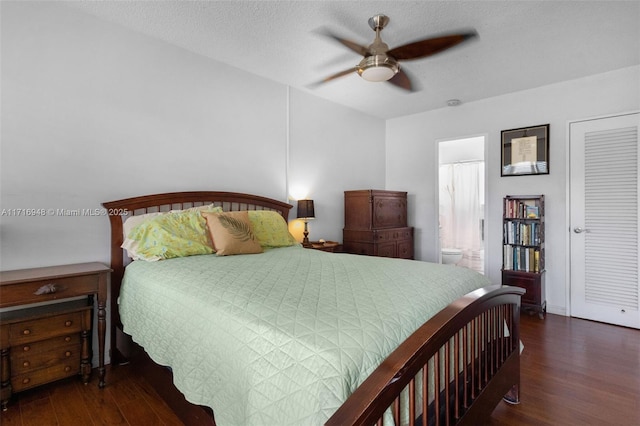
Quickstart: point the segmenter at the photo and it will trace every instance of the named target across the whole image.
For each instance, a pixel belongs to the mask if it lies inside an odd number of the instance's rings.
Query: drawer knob
[[[71,341],[71,337],[69,336],[67,336],[64,338],[65,342],[69,342]]]
[[[69,327],[71,326],[73,322],[71,320],[67,320],[66,322],[65,320],[65,324],[64,322],[65,327]]]
[[[30,346],[26,345],[28,346],[24,346],[23,349],[23,351],[26,352],[30,350],[31,349]]]
[[[71,367],[70,366],[66,366],[64,369],[65,372],[67,372],[71,371]]]
[[[23,367],[25,367],[25,368],[30,366],[30,362],[28,361],[24,361],[23,363]]]
[[[30,382],[30,378],[25,378],[22,380],[22,384],[28,384]]]
[[[22,332],[23,335],[27,335],[31,334],[31,331],[28,329],[24,329]]]
[[[72,352],[70,351],[66,351],[65,353],[65,357],[70,357],[72,354]]]

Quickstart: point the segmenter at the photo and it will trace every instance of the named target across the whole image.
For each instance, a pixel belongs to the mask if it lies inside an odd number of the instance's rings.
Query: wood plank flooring
[[[526,426],[563,425],[640,425],[640,331],[588,321],[548,314],[544,321],[537,317],[524,315],[521,324],[524,346],[521,362],[521,404],[514,407],[501,402],[492,415],[489,426],[518,425]],[[182,425],[151,387],[132,367],[121,366],[107,371],[107,388],[98,390],[95,377],[87,387],[74,378],[18,394],[1,417],[2,426],[109,425],[137,426],[156,425]]]
[[[183,424],[158,395],[152,387],[130,366],[120,366],[113,368],[107,368],[107,386],[102,390],[97,387],[97,372],[94,370],[90,384],[85,385],[77,378],[67,379],[17,394],[10,404],[7,411],[2,412],[1,421],[2,426],[89,426],[93,425],[146,426],[182,426]]]
[[[544,320],[524,314],[521,323],[521,335],[525,347],[521,357],[521,404],[514,407],[502,402],[494,411],[490,425],[540,426],[545,425],[640,425],[640,331],[596,322],[548,314]]]

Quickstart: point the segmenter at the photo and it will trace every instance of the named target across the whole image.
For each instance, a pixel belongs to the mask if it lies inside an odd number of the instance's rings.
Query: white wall
[[[387,121],[386,168],[386,185],[390,188],[402,188],[412,194],[409,222],[417,228],[416,257],[422,260],[437,261],[437,234],[436,230],[438,213],[436,186],[438,160],[435,145],[437,140],[488,134],[486,156],[488,212],[486,234],[488,238],[488,269],[486,273],[494,283],[500,283],[502,196],[509,194],[544,194],[546,201],[546,276],[548,311],[562,314],[566,312],[567,234],[567,123],[572,120],[640,109],[640,67],[632,67],[616,71],[461,105]],[[550,123],[550,175],[500,177],[500,130],[515,128]]]
[[[316,219],[309,222],[310,240],[322,239],[342,242],[342,231],[344,224],[344,190],[373,188],[385,189],[385,146],[384,142],[385,122],[376,118],[364,115],[350,109],[302,92],[292,90],[290,109],[291,113],[291,142],[289,163],[291,191],[301,190],[307,198],[314,199]]]
[[[384,185],[384,122],[296,91],[281,85],[110,23],[104,22],[60,3],[4,2],[2,6],[2,69],[1,188],[0,209],[44,209],[46,216],[0,216],[0,269],[5,270],[89,261],[109,262],[108,220],[104,217],[73,217],[51,214],[50,209],[100,209],[101,202],[152,193],[187,190],[227,190],[252,193],[287,201],[287,187],[303,182],[316,200],[318,220],[312,224],[312,236],[341,240],[343,219],[341,190]],[[287,177],[287,149],[291,151],[291,174]],[[366,155],[352,156],[361,150]]]
[[[104,201],[155,192],[206,189],[243,191],[286,200],[290,189],[301,186],[316,203],[316,220],[310,224],[311,237],[341,240],[344,189],[383,188],[409,191],[409,222],[416,227],[416,258],[423,260],[436,260],[436,140],[487,134],[489,277],[499,283],[501,198],[506,194],[544,193],[547,198],[547,297],[551,311],[562,313],[566,305],[566,125],[568,120],[639,109],[640,67],[632,68],[384,122],[328,102],[100,20],[59,3],[3,2],[1,21],[2,111],[0,137],[0,209],[95,209]],[[0,216],[0,270],[88,261],[108,262],[108,222],[105,217],[16,216]],[[551,123],[550,175],[500,178],[500,129]]]

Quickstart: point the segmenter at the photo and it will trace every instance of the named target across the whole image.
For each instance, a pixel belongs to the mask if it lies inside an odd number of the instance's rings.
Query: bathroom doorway
[[[485,222],[485,135],[453,140],[443,140],[438,142],[439,172],[438,176],[439,198],[439,229],[440,255],[442,263],[450,263],[466,267],[484,274],[485,264],[485,240],[484,236]]]

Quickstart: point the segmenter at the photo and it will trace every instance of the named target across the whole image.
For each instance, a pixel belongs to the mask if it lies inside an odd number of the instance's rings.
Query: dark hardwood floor
[[[502,402],[495,410],[489,425],[640,425],[640,330],[625,328],[596,322],[548,314],[544,320],[523,314],[521,324],[521,336],[525,346],[521,359],[521,404],[513,407]]]
[[[523,315],[521,325],[525,348],[522,354],[521,391],[521,404],[513,407],[502,402],[493,413],[489,425],[640,425],[640,331],[572,318],[549,315],[542,321],[536,316]],[[94,379],[87,387],[74,379],[59,382],[17,395],[1,417],[2,426],[87,425],[178,425],[182,424],[145,380],[131,366],[121,366],[107,370],[107,388],[99,390]]]

